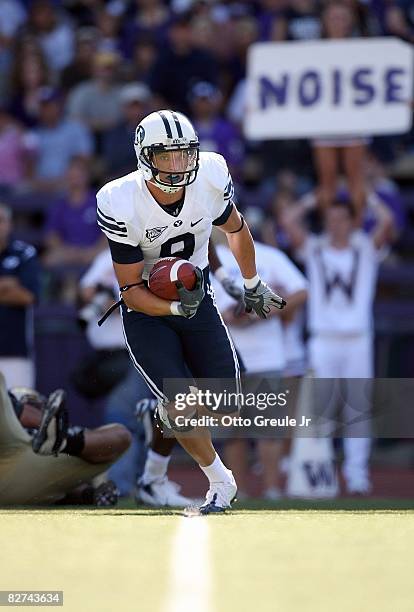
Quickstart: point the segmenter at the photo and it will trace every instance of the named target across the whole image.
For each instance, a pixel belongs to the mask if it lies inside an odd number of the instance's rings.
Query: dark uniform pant
[[[209,282],[208,267],[204,271],[205,296],[195,316],[190,319],[178,316],[169,316],[155,317],[133,311],[128,313],[126,306],[122,305],[122,315],[125,339],[132,361],[156,397],[164,404],[174,399],[176,393],[188,393],[192,384],[198,389],[225,390],[231,393],[241,392],[239,374],[239,364],[236,352],[226,327],[215,304],[214,292]]]

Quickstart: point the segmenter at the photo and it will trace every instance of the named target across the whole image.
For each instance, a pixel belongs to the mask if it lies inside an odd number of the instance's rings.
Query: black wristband
[[[64,448],[61,452],[69,455],[76,456],[80,456],[85,446],[85,429],[82,427],[75,426],[68,429],[67,439],[66,444]]]

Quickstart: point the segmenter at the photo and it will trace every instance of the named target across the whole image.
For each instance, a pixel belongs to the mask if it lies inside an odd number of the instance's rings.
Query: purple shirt
[[[94,245],[100,238],[102,234],[97,225],[96,216],[96,201],[94,193],[90,192],[85,199],[80,205],[75,205],[70,203],[67,198],[63,198],[55,202],[50,209],[46,224],[46,233],[55,232],[65,244],[86,247]]]
[[[284,10],[276,11],[266,11],[260,14],[257,21],[259,28],[259,41],[267,41],[271,40],[274,24],[284,16]]]
[[[230,167],[238,166],[242,162],[244,154],[243,144],[237,129],[228,121],[219,117],[207,124],[194,121],[194,126],[198,135],[200,144],[200,150],[205,151],[212,151],[223,155]]]

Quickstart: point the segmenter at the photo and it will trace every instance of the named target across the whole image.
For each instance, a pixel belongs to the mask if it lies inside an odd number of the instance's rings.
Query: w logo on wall
[[[288,496],[306,499],[319,498],[331,498],[336,497],[339,491],[337,473],[333,451],[332,440],[328,438],[294,438],[293,441],[286,490]]]
[[[330,487],[334,485],[336,480],[335,465],[333,461],[315,462],[308,461],[303,463],[303,468],[306,474],[309,484],[312,488],[325,486]]]

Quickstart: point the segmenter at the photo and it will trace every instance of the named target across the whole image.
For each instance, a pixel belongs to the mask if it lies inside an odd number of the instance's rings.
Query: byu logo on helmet
[[[139,125],[136,130],[136,144],[142,145],[145,135],[145,130],[143,126],[141,125]]]
[[[193,126],[187,117],[181,113],[170,110],[162,110],[150,114],[141,121],[136,130],[134,146],[138,162],[137,166],[146,181],[150,181],[163,191],[167,193],[176,193],[185,186],[195,181],[199,167],[199,141]]]

